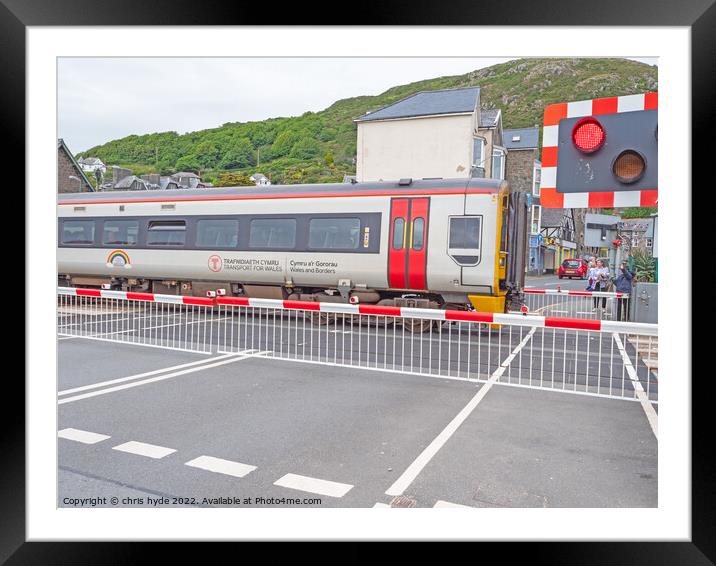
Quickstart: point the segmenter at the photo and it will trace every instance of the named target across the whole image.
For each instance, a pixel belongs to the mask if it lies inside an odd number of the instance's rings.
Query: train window
[[[62,223],[62,238],[61,242],[64,244],[93,244],[95,232],[95,220],[64,220]]]
[[[425,222],[423,218],[419,217],[414,220],[413,225],[413,231],[412,246],[413,250],[419,251],[423,249],[424,243],[424,226]]]
[[[449,248],[454,249],[478,249],[480,246],[480,217],[452,217],[450,221]]]
[[[308,247],[311,249],[331,249],[350,250],[358,248],[360,241],[360,218],[312,218],[309,223],[309,242]]]
[[[270,219],[252,219],[250,225],[250,230],[249,247],[254,248],[273,248],[286,249],[295,247],[296,233],[296,220],[287,218],[274,218]]]
[[[150,221],[147,237],[147,244],[153,246],[184,246],[186,239],[186,222],[182,220],[170,220],[168,221]]]
[[[400,217],[395,218],[393,228],[393,240],[392,244],[394,250],[399,250],[403,249],[404,240],[404,236],[405,220]]]
[[[206,219],[197,221],[197,230],[196,245],[200,247],[221,248],[235,248],[238,244],[239,224],[238,220],[232,219]]]
[[[104,220],[103,235],[102,241],[103,245],[122,246],[134,246],[137,244],[139,228],[139,222],[136,220]]]

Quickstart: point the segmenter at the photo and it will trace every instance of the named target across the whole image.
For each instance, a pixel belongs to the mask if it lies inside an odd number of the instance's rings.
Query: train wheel
[[[312,324],[319,326],[327,325],[335,321],[335,316],[331,313],[315,311],[305,311],[304,316],[310,320]]]
[[[409,331],[415,333],[421,333],[428,332],[432,327],[435,321],[431,320],[419,319],[410,319],[404,318],[402,321],[404,328]]]

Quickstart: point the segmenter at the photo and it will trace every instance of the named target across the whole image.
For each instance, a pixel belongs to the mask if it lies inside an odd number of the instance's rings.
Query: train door
[[[390,233],[388,260],[388,279],[390,288],[422,290],[427,289],[426,273],[427,253],[427,241],[430,198],[395,198],[391,200]]]

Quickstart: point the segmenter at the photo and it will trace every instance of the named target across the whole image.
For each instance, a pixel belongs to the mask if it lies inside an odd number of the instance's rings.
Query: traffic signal
[[[543,140],[541,205],[548,208],[621,207],[655,206],[658,198],[658,128],[657,93],[644,94],[549,105],[545,110]]]

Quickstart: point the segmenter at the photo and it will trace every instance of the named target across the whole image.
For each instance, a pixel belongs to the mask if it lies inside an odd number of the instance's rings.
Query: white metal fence
[[[529,288],[524,290],[525,304],[528,308],[529,313],[544,316],[553,316],[567,318],[590,319],[622,321],[629,321],[629,294],[616,292],[601,292],[552,289],[537,289]]]
[[[214,334],[217,322],[214,310],[214,302],[207,298],[89,289],[65,288],[60,287],[57,291],[57,327],[59,336],[69,336],[204,353],[211,353],[215,348],[216,338]]]
[[[65,335],[201,352],[236,353],[253,352],[262,357],[480,382],[490,381],[501,384],[654,402],[658,400],[658,380],[643,356],[658,349],[657,325],[512,314],[485,313],[327,303],[313,303],[237,297],[199,298],[60,288],[58,292],[58,331]]]

